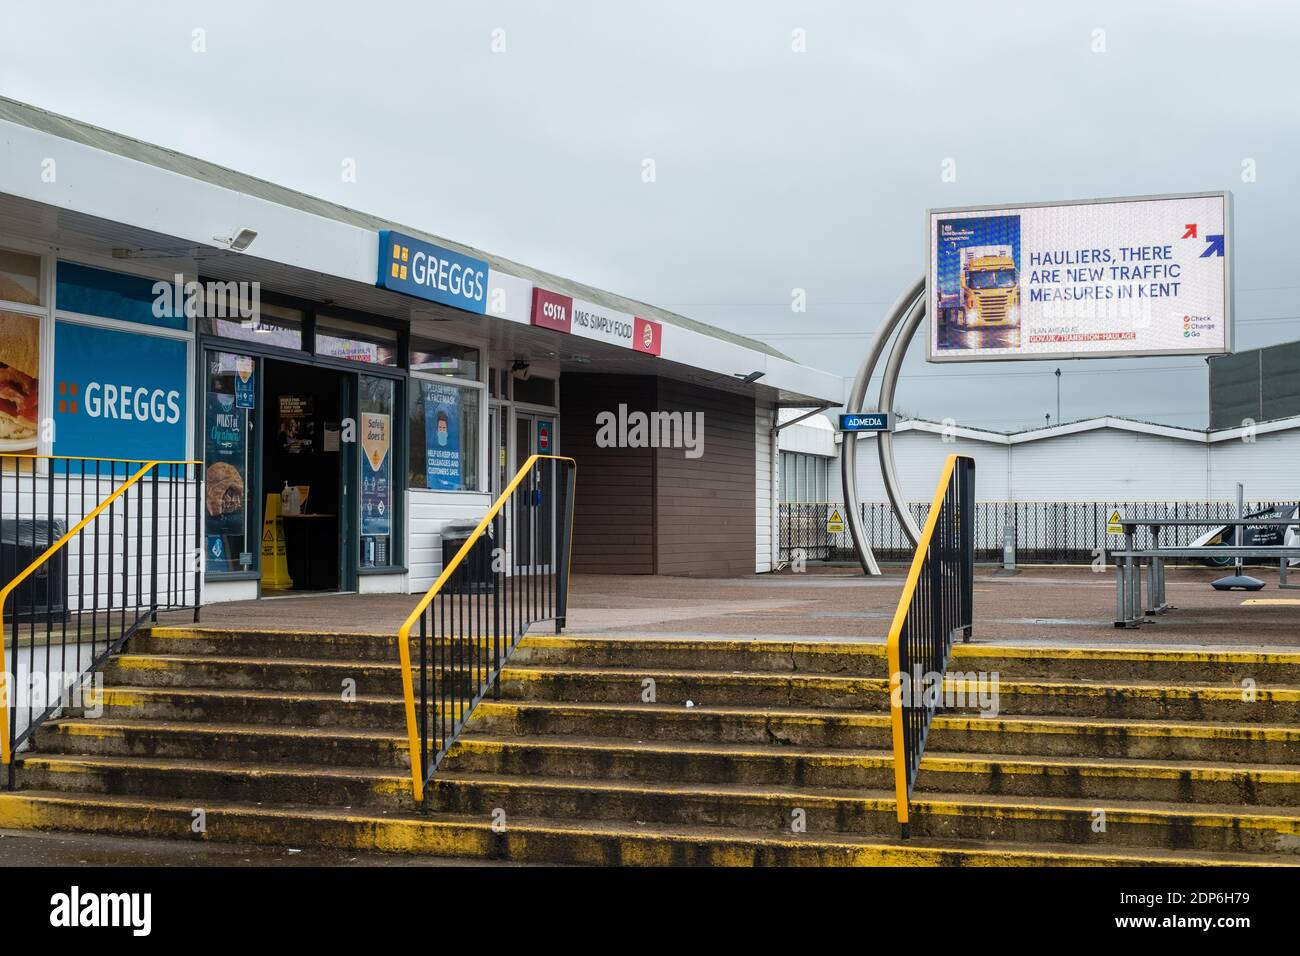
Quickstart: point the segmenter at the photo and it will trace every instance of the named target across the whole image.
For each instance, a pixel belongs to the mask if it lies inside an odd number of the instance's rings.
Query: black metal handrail
[[[892,622],[887,643],[892,741],[894,760],[897,815],[903,838],[909,835],[909,802],[933,717],[942,700],[943,682],[955,634],[960,631],[968,641],[973,625],[974,512],[975,460],[954,454],[947,459]]]
[[[414,800],[422,804],[427,784],[479,703],[488,693],[499,694],[499,678],[506,661],[532,625],[553,620],[558,635],[566,621],[576,470],[574,459],[549,455],[533,455],[525,462],[403,624],[398,635]]]
[[[5,454],[0,460],[0,618],[0,760],[8,766],[8,787],[15,786],[13,755],[32,739],[35,730],[52,715],[82,698],[88,678],[146,621],[156,620],[158,611],[193,608],[196,621],[201,598],[199,523],[201,512],[199,462]]]

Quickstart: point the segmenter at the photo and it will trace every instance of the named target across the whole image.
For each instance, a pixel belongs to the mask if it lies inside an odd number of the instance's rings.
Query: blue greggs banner
[[[485,261],[462,255],[395,231],[385,230],[379,232],[379,254],[377,286],[478,314],[485,314],[489,266]]]
[[[54,404],[54,455],[175,460],[185,459],[187,383],[189,376],[186,341],[156,335],[132,333],[59,321],[55,331]]]

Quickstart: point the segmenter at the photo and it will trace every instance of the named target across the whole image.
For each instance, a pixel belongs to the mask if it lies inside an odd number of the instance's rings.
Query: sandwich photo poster
[[[0,453],[34,453],[37,449],[39,434],[38,420],[40,339],[41,319],[35,316],[0,309]]]

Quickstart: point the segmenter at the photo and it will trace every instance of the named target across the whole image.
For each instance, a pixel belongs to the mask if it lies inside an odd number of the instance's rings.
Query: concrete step
[[[1192,683],[1241,685],[1248,678],[1257,684],[1300,685],[1300,653],[1275,653],[1246,650],[1197,650],[1137,647],[1075,647],[1065,648],[991,643],[982,641],[955,644],[949,670],[997,672],[1004,678],[1020,679],[1042,678],[1059,680],[1072,679],[1099,682],[1115,680],[1181,684]]]
[[[139,633],[131,639],[127,650],[134,654],[161,655],[309,659],[333,661],[371,661],[395,664],[399,658],[396,629],[387,633],[333,633],[314,631],[272,630],[246,630],[197,627],[158,627]],[[478,660],[486,660],[495,644],[499,643],[503,654],[505,647],[504,639],[495,642],[491,636],[425,643],[428,655],[440,654],[444,660],[453,653],[460,655],[478,654]],[[414,637],[410,643],[412,662],[418,661],[419,647]]]
[[[332,807],[267,807],[235,802],[213,802],[204,807],[203,832],[195,832],[195,817],[189,801],[27,791],[0,793],[0,827],[77,831],[297,847],[305,846],[470,858],[586,865],[875,866],[893,865],[1034,866],[1291,866],[1296,858],[1286,853],[1204,853],[1114,846],[1081,847],[1067,844],[992,845],[969,841],[800,833],[772,828],[749,830],[715,827],[565,819],[500,818],[487,814],[369,814]]]
[[[42,754],[206,759],[244,764],[315,764],[327,766],[359,766],[402,769],[410,765],[405,729],[388,733],[344,727],[311,728],[272,726],[241,723],[203,723],[180,721],[123,720],[64,718],[47,723],[36,731],[35,750]]]
[[[207,655],[146,655],[127,653],[110,658],[103,670],[105,685],[279,690],[316,692],[341,692],[349,688],[358,695],[401,694],[401,665],[395,662],[236,657],[218,657]],[[458,679],[461,692],[467,691],[475,676],[486,677],[484,672],[475,673],[467,667],[448,669],[434,667],[428,672]]]
[[[399,731],[405,727],[404,701],[400,696],[359,696],[346,700],[340,692],[314,693],[244,689],[107,686],[92,701],[102,713],[98,719],[118,720],[191,721],[206,723],[237,723],[299,727],[338,727]],[[76,710],[68,716],[82,716]]]
[[[705,743],[768,744],[818,748],[841,747],[887,750],[892,746],[889,715],[885,712],[720,706],[688,708],[664,704],[585,704],[532,701],[486,700],[476,712],[473,726],[483,732],[508,736],[578,736]],[[932,726],[928,745],[943,752],[1057,756],[1084,755],[1147,759],[1190,759],[1267,764],[1300,764],[1300,726],[1122,720],[1102,718],[1000,717],[937,715]]]
[[[212,801],[243,801],[267,804],[292,804],[400,809],[413,807],[410,775],[400,770],[308,764],[254,764],[250,762],[131,756],[92,756],[31,753],[15,758],[17,782],[21,789],[58,791],[72,795],[95,794],[183,799],[200,809]]]
[[[802,672],[877,677],[885,676],[884,643],[825,641],[778,641],[731,638],[672,639],[625,636],[570,636],[528,635],[521,643],[511,661],[523,666],[626,668],[630,667],[675,670],[743,671],[753,673],[787,673]]]
[[[815,673],[873,677],[886,677],[884,638],[874,642],[749,640],[744,638],[706,639],[533,635],[525,638],[512,661],[522,666],[619,667],[776,673]],[[1108,648],[1056,648],[1031,645],[999,644],[982,641],[954,645],[951,670],[997,672],[1005,679],[1049,678],[1100,681],[1115,679],[1183,683],[1237,683],[1250,678],[1258,684],[1300,684],[1300,653],[1272,653],[1241,650],[1209,651],[1130,647]]]
[[[443,766],[447,772],[643,781],[684,785],[732,784],[822,788],[847,787],[893,791],[895,762],[889,750],[817,749],[765,745],[670,743],[569,737],[515,738],[468,732],[456,742]],[[945,754],[927,750],[917,778],[916,792],[949,792],[988,795],[1057,796],[1094,800],[1115,799],[1284,806],[1300,806],[1300,767],[1059,757],[1053,758]]]
[[[731,784],[695,785],[444,772],[430,784],[435,810],[483,818],[504,812],[506,820],[544,816],[588,820],[594,825],[632,821],[641,826],[704,826],[786,834],[799,824],[808,838],[856,836],[875,839],[895,837],[898,831],[893,793],[885,791],[774,787]],[[1187,807],[1116,800],[1099,802],[1052,798],[972,797],[960,794],[927,794],[914,797],[911,819],[913,838],[946,841],[983,841],[984,847],[1014,853],[1043,842],[1096,851],[1139,848],[1160,851],[1289,855],[1292,863],[1300,863],[1300,814],[1294,808],[1249,810],[1232,806]]]
[[[883,712],[887,706],[887,681],[883,678],[813,674],[791,674],[619,668],[522,667],[510,664],[501,673],[502,697],[509,700],[633,704],[644,702],[653,689],[653,702],[676,705],[831,708]],[[1047,680],[998,681],[996,704],[999,715],[1047,715],[1133,719],[1220,720],[1241,723],[1300,723],[1300,686],[1254,688],[1249,699],[1239,686],[1199,684],[1171,685],[1115,681],[1104,683]],[[950,678],[943,683],[946,697],[951,693],[949,713],[976,712],[994,687]]]

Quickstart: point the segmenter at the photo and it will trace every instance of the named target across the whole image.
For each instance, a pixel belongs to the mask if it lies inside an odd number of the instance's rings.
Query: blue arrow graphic
[[[1216,256],[1223,257],[1225,253],[1224,246],[1224,234],[1217,234],[1215,235],[1207,235],[1205,238],[1208,245],[1207,249],[1201,253],[1200,258]]]

